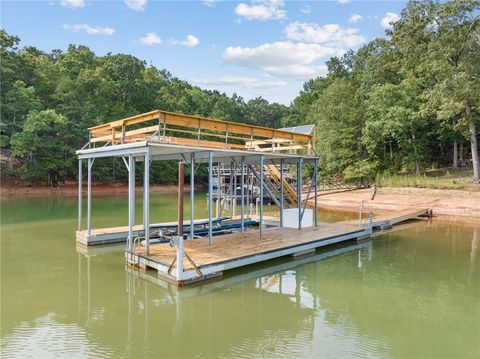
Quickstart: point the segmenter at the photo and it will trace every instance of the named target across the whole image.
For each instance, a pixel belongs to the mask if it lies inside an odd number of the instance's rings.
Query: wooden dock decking
[[[386,213],[382,213],[373,216],[372,227],[374,229],[384,229],[389,228],[396,224],[410,220],[416,219],[420,216],[427,215],[429,210],[426,208],[405,208],[404,210]],[[369,226],[368,217],[363,216],[362,225],[365,226]],[[358,220],[349,221],[343,222],[349,224],[356,225],[360,224]]]
[[[180,285],[220,275],[226,270],[279,257],[307,251],[312,251],[319,247],[347,240],[368,237],[372,231],[368,228],[362,228],[354,225],[342,223],[323,223],[316,227],[311,227],[300,229],[277,227],[264,229],[261,238],[258,231],[240,232],[214,237],[214,243],[209,246],[206,238],[196,239],[189,241],[184,241],[184,250],[185,254],[183,264],[184,269],[183,276],[184,280],[179,283],[176,279],[176,248],[172,247],[166,243],[151,245],[149,256],[143,247],[138,247],[133,252],[126,251],[127,264],[134,266],[156,269],[160,277],[175,282]]]
[[[124,242],[128,239],[129,226],[119,226],[115,227],[110,227],[95,229],[91,229],[90,236],[87,230],[76,231],[76,240],[78,244],[86,246],[98,245]],[[143,237],[144,233],[144,224],[133,225],[133,231],[134,237]],[[151,231],[158,227],[169,226],[174,226],[178,225],[178,221],[173,221],[169,222],[166,222],[150,224],[150,229]],[[264,215],[263,217],[265,224],[274,224],[278,223],[278,217]],[[208,221],[208,217],[203,219],[196,219],[194,223]],[[237,215],[228,219],[230,220],[239,220],[241,216]],[[255,220],[259,219],[255,216],[245,217],[245,221],[249,218]],[[184,227],[190,226],[190,221],[186,220],[184,223]]]

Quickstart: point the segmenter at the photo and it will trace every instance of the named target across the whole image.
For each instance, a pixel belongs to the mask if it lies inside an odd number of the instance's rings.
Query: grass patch
[[[378,187],[414,187],[421,188],[444,189],[466,189],[476,185],[472,182],[473,173],[471,170],[461,169],[455,169],[450,168],[446,169],[427,170],[420,175],[408,174],[395,174],[385,173],[377,174],[375,182]]]

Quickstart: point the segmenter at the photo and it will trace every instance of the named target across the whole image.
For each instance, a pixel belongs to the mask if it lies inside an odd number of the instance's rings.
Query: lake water
[[[158,280],[153,272],[139,273],[126,271],[122,245],[106,246],[84,250],[75,246],[76,198],[30,198],[7,198],[1,201],[1,358],[56,357],[61,358],[108,357],[257,358],[384,357],[401,358],[480,358],[480,226],[421,221],[403,225],[361,244],[352,243],[324,248],[311,257],[300,260],[281,259],[228,272],[221,281],[180,289]],[[126,196],[116,197],[93,197],[93,227],[124,225],[128,222]],[[152,195],[151,222],[174,220],[176,215],[176,195]],[[196,210],[199,217],[206,215],[205,194],[198,194]],[[344,220],[350,217],[321,213],[320,221]],[[137,207],[137,219],[141,218],[140,200]]]

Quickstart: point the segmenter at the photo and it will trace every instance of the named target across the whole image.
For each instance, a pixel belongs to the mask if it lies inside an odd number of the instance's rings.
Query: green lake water
[[[158,280],[154,272],[140,273],[126,271],[122,244],[85,249],[76,248],[75,233],[77,222],[76,198],[56,198],[14,197],[1,200],[1,357],[70,358],[80,357],[137,358],[145,357],[202,358],[326,358],[480,358],[480,226],[421,221],[402,225],[369,241],[358,244],[351,242],[321,249],[313,256],[298,260],[286,258],[227,272],[222,280],[180,289]],[[114,197],[93,197],[93,227],[125,225],[127,221],[127,196]],[[176,195],[151,195],[151,222],[176,220]],[[205,194],[199,194],[196,203],[197,217],[206,216]],[[320,221],[331,221],[355,218],[350,216],[320,213]],[[141,220],[141,202],[139,198],[136,217]]]

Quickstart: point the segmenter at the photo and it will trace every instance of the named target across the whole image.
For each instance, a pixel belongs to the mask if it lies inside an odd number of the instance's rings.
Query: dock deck
[[[152,244],[148,255],[143,247],[138,247],[131,251],[126,251],[126,257],[128,265],[146,269],[151,268],[157,270],[160,277],[180,285],[207,279],[211,277],[222,275],[223,271],[287,255],[302,254],[323,246],[344,241],[368,237],[371,233],[371,229],[343,223],[323,223],[316,227],[311,227],[299,229],[278,227],[264,229],[261,238],[258,231],[240,232],[215,237],[213,244],[209,245],[206,238],[197,239],[183,242],[185,256],[183,262],[183,280],[179,282],[176,278],[176,261],[177,249],[166,243],[158,244]]]
[[[76,240],[79,245],[90,246],[126,242],[129,232],[129,226],[118,226],[116,227],[110,227],[94,229],[91,229],[89,235],[87,230],[76,231]],[[172,221],[170,222],[154,223],[150,225],[150,232],[157,228],[168,227],[174,227],[178,226],[178,221]],[[144,225],[142,224],[132,226],[134,237],[144,237]],[[277,217],[264,215],[263,217],[264,223],[271,225],[275,225],[279,222]],[[195,226],[205,222],[209,223],[207,218],[195,220]],[[253,215],[245,218],[245,220],[251,219],[257,221],[259,220],[258,216]],[[240,216],[237,215],[232,217],[224,217],[230,220],[239,220]],[[184,221],[184,227],[188,227],[190,225],[190,221]]]
[[[403,222],[416,219],[420,216],[428,215],[428,208],[406,208],[401,210],[387,213],[380,213],[373,216],[372,223],[371,225],[373,229],[383,229],[390,228],[394,225]],[[355,225],[359,224],[358,220],[343,222],[345,223]],[[363,222],[363,226],[368,226],[371,224]]]

